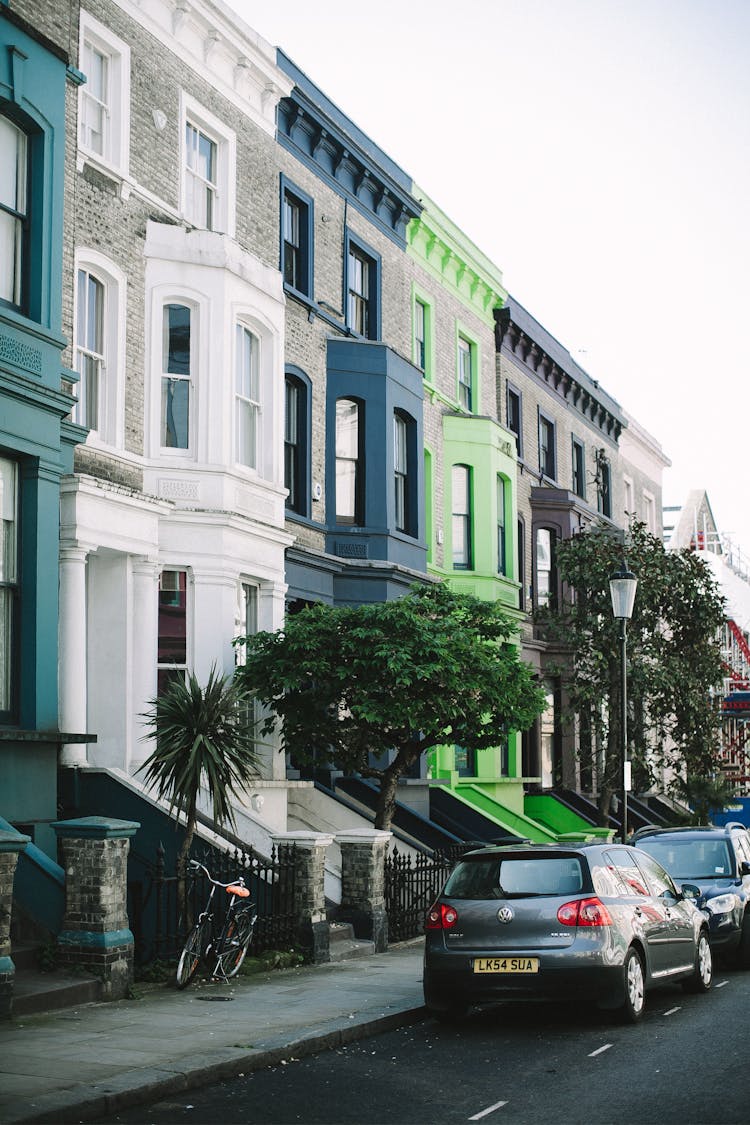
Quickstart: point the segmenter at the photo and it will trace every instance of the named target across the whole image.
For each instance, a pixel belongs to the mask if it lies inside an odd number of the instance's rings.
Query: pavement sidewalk
[[[261,974],[223,984],[198,981],[182,992],[169,985],[148,989],[137,999],[108,1003],[92,1003],[43,1015],[20,1017],[0,1026],[0,1122],[7,1125],[23,1122],[68,1122],[100,1119],[128,1106],[250,1071],[347,1043],[367,1035],[416,1022],[424,1016],[422,985],[422,937],[370,957]]]

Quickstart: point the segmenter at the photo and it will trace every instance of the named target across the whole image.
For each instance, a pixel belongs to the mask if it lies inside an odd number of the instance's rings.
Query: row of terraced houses
[[[501,271],[439,208],[440,184],[419,186],[280,50],[269,45],[219,0],[0,0],[0,815],[41,854],[56,859],[55,823],[61,815],[96,814],[146,821],[153,803],[137,775],[150,747],[142,738],[142,713],[173,670],[233,669],[237,635],[280,628],[287,613],[306,603],[352,604],[398,598],[416,582],[443,579],[455,589],[501,602],[519,623],[522,654],[546,685],[548,707],[535,727],[492,751],[455,747],[432,753],[400,787],[400,807],[412,815],[395,834],[405,848],[501,832],[542,840],[587,826],[562,794],[593,795],[597,786],[596,753],[581,754],[575,726],[566,726],[556,657],[535,633],[531,613],[556,592],[555,543],[597,521],[622,529],[633,515],[661,534],[663,449],[506,289]],[[241,836],[265,855],[278,834],[337,830],[370,823],[368,786],[359,779],[304,775],[270,743],[263,747],[264,773],[238,813]]]

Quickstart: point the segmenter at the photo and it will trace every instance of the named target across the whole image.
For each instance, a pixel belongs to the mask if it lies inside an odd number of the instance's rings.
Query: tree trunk
[[[190,807],[188,814],[184,839],[177,857],[177,907],[179,919],[184,919],[186,930],[192,926],[192,918],[187,918],[186,867],[189,854],[196,828],[197,820],[195,802]]]
[[[398,780],[401,771],[392,771],[389,766],[384,772],[381,778],[379,794],[375,812],[374,828],[386,831],[390,830],[392,821],[396,808],[396,793]]]

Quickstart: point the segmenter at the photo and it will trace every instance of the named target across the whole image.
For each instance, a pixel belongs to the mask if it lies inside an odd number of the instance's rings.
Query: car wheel
[[[683,983],[683,987],[687,991],[699,993],[710,991],[713,975],[713,965],[712,954],[707,934],[702,930],[698,942],[694,970],[690,978]]]
[[[629,948],[623,968],[623,981],[625,993],[625,1000],[620,1009],[619,1013],[623,1021],[627,1023],[636,1023],[642,1018],[645,1007],[645,977],[643,963],[640,955],[635,948]]]
[[[743,920],[740,941],[735,955],[736,967],[743,969],[750,969],[750,907],[743,916]]]

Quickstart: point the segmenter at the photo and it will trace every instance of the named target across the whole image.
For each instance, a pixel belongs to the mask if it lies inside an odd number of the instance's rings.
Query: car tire
[[[683,984],[683,988],[687,991],[697,993],[707,992],[711,988],[713,976],[713,967],[712,954],[708,936],[705,931],[701,931],[699,938],[693,974]]]
[[[735,961],[736,967],[746,970],[750,968],[750,907],[744,912],[740,940],[735,956]]]
[[[642,957],[636,949],[631,947],[627,953],[623,967],[623,982],[625,999],[619,1010],[619,1015],[622,1021],[630,1024],[634,1024],[640,1021],[645,1009],[645,973]]]

